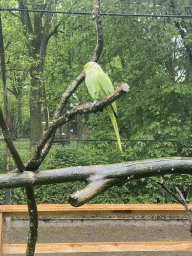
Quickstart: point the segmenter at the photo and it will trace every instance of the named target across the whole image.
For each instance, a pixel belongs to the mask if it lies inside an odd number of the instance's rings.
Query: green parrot
[[[110,79],[108,75],[104,73],[104,72],[100,66],[95,62],[88,62],[84,67],[84,71],[86,75],[85,79],[85,83],[87,87],[90,94],[94,100],[100,100],[104,98],[114,91],[114,88]],[[120,151],[122,151],[120,137],[116,120],[117,114],[117,109],[116,104],[114,101],[112,104],[107,107],[106,107],[112,122]]]

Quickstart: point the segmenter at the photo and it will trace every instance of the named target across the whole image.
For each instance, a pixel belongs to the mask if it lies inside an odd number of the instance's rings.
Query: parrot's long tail
[[[113,125],[117,140],[118,144],[119,147],[121,152],[122,152],[122,148],[120,138],[119,132],[117,124],[116,119],[111,106],[108,106],[107,109]]]

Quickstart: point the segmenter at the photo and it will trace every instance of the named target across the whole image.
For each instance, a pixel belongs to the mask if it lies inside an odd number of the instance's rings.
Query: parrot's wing
[[[85,80],[85,83],[91,96],[94,100],[99,100],[103,97],[100,96],[100,83],[99,85],[97,77],[96,72],[95,73],[92,69],[91,71],[87,73]]]
[[[114,90],[114,88],[110,79],[108,75],[103,72],[99,71],[97,73],[97,77],[98,81],[102,87],[106,95],[104,96],[106,96],[113,92]]]
[[[114,88],[110,79],[108,75],[103,72],[99,71],[97,73],[97,78],[99,85],[99,87],[101,87],[103,91],[104,95],[102,96],[103,98],[110,94],[114,91]],[[117,109],[115,101],[114,103],[113,101],[112,106],[113,110],[116,117],[117,117]]]

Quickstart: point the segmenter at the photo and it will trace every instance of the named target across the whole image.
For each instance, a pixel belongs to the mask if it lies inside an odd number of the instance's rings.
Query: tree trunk
[[[3,85],[3,90],[4,108],[4,112],[5,118],[7,125],[8,126],[9,126],[9,122],[8,107],[7,89],[6,78],[6,69],[5,58],[4,49],[3,34],[2,29],[1,14],[0,16],[0,50],[1,66],[1,70]],[[6,172],[9,172],[10,170],[10,152],[8,147],[6,144],[6,157],[5,161],[6,165],[5,168],[6,168]],[[7,191],[6,189],[6,204],[10,204],[11,200],[11,192],[9,188]]]
[[[57,29],[59,25],[56,25],[52,32],[50,32],[51,22],[53,14],[51,13],[34,13],[33,20],[27,11],[25,12],[21,12],[21,20],[23,27],[23,32],[26,37],[27,38],[31,36],[32,40],[28,41],[27,46],[29,53],[29,57],[33,59],[33,61],[40,64],[32,66],[30,70],[31,80],[31,87],[29,104],[30,108],[31,126],[30,148],[32,148],[38,143],[42,136],[43,131],[42,122],[42,101],[41,99],[43,95],[43,85],[40,80],[43,72],[44,64],[48,42],[51,37],[56,33],[57,33]],[[46,9],[45,7],[50,10],[52,5],[54,1],[45,1],[45,4],[38,8]],[[18,0],[19,8],[28,10],[28,8],[24,1]],[[43,23],[43,19],[46,14],[45,20]],[[33,4],[33,1],[28,1],[32,4]]]
[[[42,123],[42,114],[41,110],[42,104],[40,100],[41,96],[40,87],[40,81],[34,75],[35,72],[32,68],[31,73],[31,77],[32,75],[33,79],[31,82],[31,89],[29,103],[30,109],[31,127],[30,145],[30,149],[31,148],[35,147],[40,140],[42,136],[43,132]]]

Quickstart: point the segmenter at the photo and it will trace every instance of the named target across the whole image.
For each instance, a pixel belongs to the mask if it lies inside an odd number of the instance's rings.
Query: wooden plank
[[[185,208],[180,204],[87,204],[80,207],[76,208],[68,204],[41,204],[37,206],[38,208],[38,215],[42,217],[43,216],[51,217],[56,216],[56,217],[63,216],[118,216],[144,215],[186,215]],[[21,217],[28,216],[28,211],[26,205],[0,205],[0,212],[4,213],[5,217],[14,217],[19,216]],[[192,208],[192,204],[189,204],[189,208]]]
[[[3,256],[3,213],[0,213],[0,256]]]
[[[61,243],[37,244],[36,247],[35,253],[69,253],[92,252],[126,252],[143,251],[141,252],[148,251],[192,251],[192,241],[180,241],[178,242],[107,242],[99,243],[101,242],[89,243]],[[4,244],[4,254],[24,254],[26,250],[26,245],[22,244]]]

